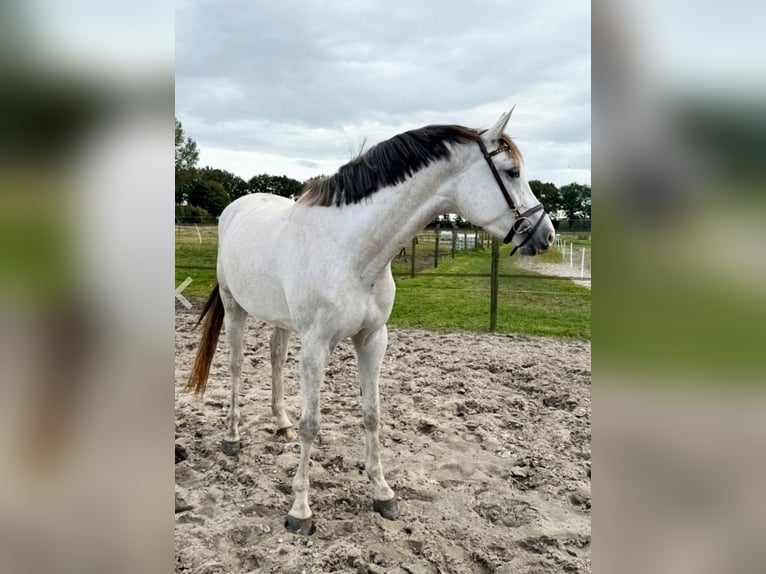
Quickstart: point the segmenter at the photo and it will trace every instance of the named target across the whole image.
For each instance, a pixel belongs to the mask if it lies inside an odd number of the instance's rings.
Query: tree
[[[197,178],[196,171],[196,166],[199,159],[199,153],[196,142],[189,137],[185,137],[182,125],[176,118],[175,123],[175,202],[181,204],[188,200],[188,193],[195,183]]]
[[[438,223],[441,227],[445,227],[450,221],[448,215],[444,214],[435,216],[437,217],[426,226],[429,228],[434,228]]]
[[[215,223],[214,218],[205,210],[198,206],[176,204],[175,211],[175,218],[177,223]]]
[[[575,219],[579,217],[590,217],[590,186],[574,183],[572,183],[561,187],[561,208],[566,214],[567,219],[571,228]]]
[[[205,181],[214,181],[220,183],[224,188],[232,200],[236,199],[251,192],[250,187],[247,182],[240,177],[228,171],[208,166],[203,168],[196,170],[199,179]]]
[[[272,193],[285,197],[293,199],[300,195],[303,189],[303,184],[299,181],[295,180],[284,175],[280,176],[272,176]]]
[[[251,193],[271,193],[270,188],[271,176],[267,174],[262,174],[251,177],[248,181],[248,185]]]
[[[284,175],[280,176],[273,176],[266,174],[261,174],[252,177],[248,182],[251,193],[269,193],[295,199],[303,190],[303,184],[300,182]]]
[[[219,182],[211,181],[198,181],[193,184],[188,193],[188,200],[189,204],[202,208],[213,216],[219,216],[222,211],[231,200],[229,195],[224,188]]]
[[[562,209],[561,202],[561,192],[554,184],[548,182],[544,183],[539,180],[530,180],[529,183],[531,190],[543,205],[546,211],[554,222],[556,222],[558,212]]]
[[[182,123],[175,118],[175,166],[176,170],[181,170],[195,168],[199,158],[199,153],[196,142],[189,137],[184,137],[184,133]]]
[[[591,187],[586,185],[587,186],[583,186],[582,199],[582,206],[583,216],[588,219],[592,218],[591,217]]]

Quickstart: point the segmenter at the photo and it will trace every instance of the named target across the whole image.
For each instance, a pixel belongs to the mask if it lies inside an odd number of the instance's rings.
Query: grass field
[[[489,248],[457,252],[452,259],[450,242],[440,242],[439,268],[433,269],[433,237],[422,237],[417,247],[417,277],[409,278],[410,263],[396,260],[393,267],[397,285],[397,296],[389,325],[441,330],[489,331],[490,277],[448,277],[441,274],[489,274],[491,263]],[[509,247],[504,247],[500,256],[500,273],[514,277],[500,277],[497,328],[497,332],[583,338],[590,338],[591,301],[590,290],[559,278],[544,278],[516,266],[517,256],[508,257]],[[193,280],[183,293],[188,299],[206,298],[216,282],[215,273],[217,230],[213,227],[179,227],[176,236],[176,286],[191,276]],[[538,257],[554,262],[561,261],[561,253],[553,251]],[[589,246],[590,240],[578,242]]]
[[[456,330],[487,331],[489,327],[490,295],[490,277],[453,277],[440,274],[489,274],[491,265],[490,249],[459,252],[454,259],[446,259],[435,269],[424,270],[414,278],[397,277],[397,298],[389,323],[394,325],[441,330],[445,329]],[[590,290],[558,278],[548,279],[517,267],[515,259],[508,256],[509,248],[503,248],[500,257],[500,275],[516,275],[500,278],[499,285],[497,332],[590,338]],[[560,256],[557,252],[543,256],[557,262]]]
[[[175,273],[176,285],[180,285],[188,276],[193,279],[192,283],[184,290],[183,295],[190,299],[196,299],[207,298],[216,282],[216,274],[215,270],[217,251],[217,227],[208,226],[198,227],[177,226],[176,231],[175,256]]]

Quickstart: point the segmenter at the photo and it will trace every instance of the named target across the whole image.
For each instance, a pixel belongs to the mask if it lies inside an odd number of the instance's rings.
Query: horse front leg
[[[356,334],[353,341],[358,358],[362,400],[363,422],[366,440],[366,470],[373,487],[373,509],[385,518],[393,520],[398,519],[398,510],[395,495],[385,480],[380,459],[380,445],[379,438],[380,420],[379,375],[387,345],[387,328],[384,324],[377,332]]]
[[[301,449],[299,463],[293,482],[294,503],[288,514],[285,525],[291,532],[308,535],[314,532],[312,516],[308,501],[310,452],[319,430],[320,421],[319,400],[321,386],[329,353],[329,346],[327,341],[316,340],[305,338],[301,343],[300,370],[301,370],[300,385],[302,408],[298,433]]]
[[[287,355],[287,345],[290,332],[276,326],[271,338],[272,393],[271,405],[278,435],[283,436],[286,440],[291,441],[295,440],[297,436],[292,424],[286,412],[284,401],[283,382],[283,371]]]

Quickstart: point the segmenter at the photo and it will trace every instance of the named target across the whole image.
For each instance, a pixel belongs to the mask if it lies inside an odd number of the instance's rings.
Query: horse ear
[[[482,137],[488,141],[498,140],[502,134],[508,122],[515,107],[515,105],[511,110],[507,112],[502,114],[499,119],[494,126],[485,132]]]

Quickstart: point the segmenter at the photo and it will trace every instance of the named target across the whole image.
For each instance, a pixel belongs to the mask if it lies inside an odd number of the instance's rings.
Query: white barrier
[[[456,242],[456,250],[472,249],[476,247],[476,235],[466,235],[458,234]]]

